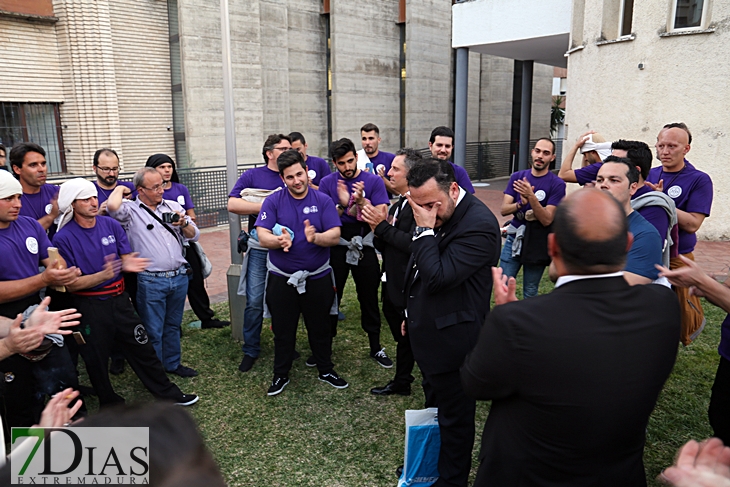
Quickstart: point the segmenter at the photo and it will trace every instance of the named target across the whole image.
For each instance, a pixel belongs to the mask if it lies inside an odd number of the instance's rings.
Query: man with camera
[[[133,181],[139,193],[137,201],[123,200],[124,187],[118,186],[108,199],[107,208],[109,215],[121,223],[127,233],[132,250],[150,261],[148,268],[138,274],[137,305],[140,316],[147,329],[152,344],[166,371],[184,377],[197,376],[195,369],[181,365],[180,328],[191,268],[185,259],[183,246],[186,241],[196,241],[199,236],[198,228],[177,202],[163,199],[163,178],[154,168],[144,167],[136,173]]]

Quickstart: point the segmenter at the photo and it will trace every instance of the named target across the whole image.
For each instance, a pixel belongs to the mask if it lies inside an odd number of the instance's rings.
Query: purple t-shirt
[[[685,167],[680,171],[671,173],[663,171],[663,167],[659,166],[651,169],[647,181],[656,184],[659,180],[663,180],[663,192],[673,199],[678,210],[699,213],[709,216],[712,204],[713,194],[713,186],[709,175],[697,169],[685,159]],[[687,232],[679,228],[678,254],[685,254],[693,252],[697,239],[696,234]]]
[[[665,209],[659,206],[645,206],[636,211],[642,216],[651,224],[656,228],[663,242],[665,240],[668,232],[670,219]],[[637,190],[632,199],[636,198],[647,193],[652,192],[651,187],[643,186]]]
[[[6,281],[23,279],[37,275],[41,261],[48,258],[48,247],[52,246],[42,226],[33,217],[18,216],[17,220],[10,222],[8,228],[0,229],[0,254],[3,258],[3,263],[0,267],[0,281]]]
[[[604,162],[598,162],[589,165],[585,167],[574,170],[574,172],[577,182],[581,186],[591,182],[595,181],[598,173]]]
[[[474,195],[475,190],[471,182],[467,172],[463,167],[457,165],[451,161],[449,161],[454,169],[455,179],[458,185],[464,189]]]
[[[313,271],[321,267],[330,259],[330,248],[316,245],[307,241],[304,230],[304,221],[308,220],[320,233],[335,227],[341,226],[340,218],[333,202],[328,196],[318,191],[310,189],[304,199],[295,199],[288,190],[279,191],[266,198],[256,221],[255,226],[272,230],[277,223],[291,229],[294,234],[292,245],[288,252],[278,249],[269,250],[269,256],[271,263],[283,271],[290,274],[302,270]],[[329,273],[323,273],[312,278],[321,277]]]
[[[331,169],[327,162],[323,159],[315,156],[308,155],[306,161],[308,172],[309,177],[313,185],[319,186],[320,180],[325,176],[331,173]]]
[[[122,255],[131,253],[132,251],[125,232],[120,224],[111,217],[103,216],[97,216],[95,226],[91,228],[82,228],[75,220],[71,220],[57,232],[53,238],[53,244],[58,248],[61,255],[66,261],[68,266],[77,266],[85,276],[102,271],[105,264],[105,255],[115,255],[118,259]],[[99,289],[120,279],[121,271],[111,279],[101,283],[90,290]]]
[[[365,182],[364,193],[365,198],[369,199],[373,206],[384,204],[388,205],[390,202],[385,186],[381,178],[376,175],[362,171],[355,177],[351,179],[344,179],[337,170],[322,179],[318,190],[330,197],[334,205],[339,204],[339,199],[337,191],[337,180],[343,180],[348,188],[348,192],[352,195],[354,183],[362,181]],[[344,213],[341,218],[343,224],[350,223],[358,223],[356,218]]]
[[[52,200],[58,193],[60,187],[49,184],[45,184],[40,187],[40,192],[33,194],[23,193],[21,197],[22,206],[19,214],[25,216],[38,220],[51,212],[52,208]]]
[[[550,205],[557,206],[566,194],[566,183],[552,172],[548,171],[545,175],[538,177],[534,176],[531,169],[526,169],[512,174],[505,190],[504,194],[508,195],[513,197],[515,202],[520,201],[520,195],[514,189],[514,181],[522,179],[526,177],[530,183],[534,188],[534,192],[543,207]],[[511,224],[515,227],[519,227],[523,225],[523,221],[514,216]],[[519,210],[523,214],[531,208],[530,204],[528,203]]]
[[[97,189],[98,195],[98,204],[100,205],[108,200],[115,188],[113,189],[106,189],[99,186],[97,181],[93,182]],[[137,193],[136,189],[133,184],[133,183],[125,181],[117,181],[117,185],[124,186],[128,188],[132,191],[132,198],[136,197],[138,193]]]
[[[185,210],[194,209],[195,207],[186,185],[179,183],[172,182],[170,188],[164,191],[163,198],[169,200],[177,201]]]
[[[269,190],[273,190],[280,187],[285,188],[285,185],[279,173],[270,169],[266,166],[261,166],[244,171],[237,181],[228,197],[240,197],[242,190],[248,188]],[[249,215],[248,228],[253,230],[257,215]]]

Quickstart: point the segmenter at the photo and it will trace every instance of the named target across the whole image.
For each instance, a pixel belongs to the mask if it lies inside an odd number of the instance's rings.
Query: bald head
[[[554,235],[553,245],[558,247],[553,250],[553,259],[560,259],[568,273],[582,275],[607,273],[619,271],[624,268],[628,244],[628,228],[624,208],[609,194],[593,188],[585,188],[566,197],[557,208],[553,224]]]

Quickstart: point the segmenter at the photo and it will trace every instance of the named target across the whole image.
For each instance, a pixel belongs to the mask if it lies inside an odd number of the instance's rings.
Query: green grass
[[[349,389],[337,390],[318,380],[316,370],[303,365],[309,351],[303,324],[299,328],[297,347],[303,357],[294,363],[290,376],[291,382],[279,396],[267,397],[266,392],[273,375],[273,339],[268,320],[264,322],[261,356],[250,372],[243,374],[236,370],[242,356],[240,345],[231,338],[230,329],[208,330],[185,328],[183,340],[183,363],[197,369],[201,375],[190,379],[174,378],[183,391],[200,395],[200,403],[189,408],[230,486],[394,486],[397,482],[395,469],[403,460],[404,414],[405,409],[422,409],[424,401],[418,370],[411,397],[374,397],[369,392],[369,388],[386,384],[395,370],[381,368],[369,356],[367,339],[359,324],[359,308],[352,283],[349,279],[342,306],[348,320],[340,323],[333,347],[335,370],[350,383]],[[717,346],[724,312],[704,302],[708,325],[697,341],[688,347],[679,347],[677,362],[649,423],[645,453],[647,476],[651,486],[661,470],[671,464],[678,448],[691,438],[702,439],[713,433],[707,421],[707,408],[711,386],[718,361]],[[112,379],[117,391],[130,402],[153,400],[128,367],[123,375]],[[478,447],[489,404],[480,401],[477,410],[477,437],[473,454],[472,482],[476,472]],[[395,346],[384,319],[381,340],[390,355],[395,356]],[[220,318],[228,317],[227,302],[213,306]],[[540,288],[540,294],[549,292],[553,286],[545,277]],[[188,310],[183,323],[194,321],[194,317]],[[89,402],[90,411],[97,410],[93,398]]]

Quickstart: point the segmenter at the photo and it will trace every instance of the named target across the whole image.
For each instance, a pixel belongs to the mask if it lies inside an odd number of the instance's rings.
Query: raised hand
[[[138,252],[135,252],[122,257],[122,270],[125,272],[135,273],[140,272],[146,270],[150,263],[150,259],[144,258],[140,258]]]
[[[312,225],[311,225],[309,220],[307,219],[305,220],[304,221],[304,228],[305,236],[308,242],[311,243],[317,243],[315,242],[316,236],[316,228]]]
[[[362,207],[361,213],[361,217],[371,228],[373,231],[377,225],[383,221],[387,220],[388,213],[387,208],[381,205],[375,207],[370,204],[367,204]]]
[[[41,415],[41,419],[38,426],[43,427],[61,427],[68,426],[72,418],[82,405],[82,401],[78,400],[70,409],[69,406],[70,403],[79,396],[79,392],[68,388],[53,396],[46,405]]]
[[[282,228],[282,235],[277,237],[278,242],[281,248],[284,252],[288,252],[292,244],[292,240],[290,235],[286,228]]]
[[[516,282],[515,278],[504,275],[502,268],[496,267],[492,267],[493,281],[493,293],[495,300],[495,305],[499,305],[518,300],[516,296]]]
[[[647,186],[654,191],[657,191],[662,192],[663,190],[663,179],[658,181],[659,182],[655,184],[648,181],[645,181],[645,185]]]
[[[365,192],[364,190],[365,184],[362,180],[353,184],[353,198],[356,204],[361,207],[365,204],[365,197],[364,199]]]
[[[54,259],[41,275],[42,280],[46,285],[55,286],[66,286],[74,283],[81,276],[81,271],[75,267],[64,268],[60,260]]]
[[[349,203],[350,197],[350,193],[344,181],[338,178],[337,185],[337,191],[339,202],[342,206],[347,207]]]
[[[441,202],[434,203],[432,207],[428,208],[419,205],[412,201],[410,194],[406,194],[406,197],[412,209],[414,218],[418,227],[434,228],[435,226],[437,213],[439,208],[441,207]]]
[[[717,438],[712,438],[700,444],[693,440],[684,445],[680,450],[674,465],[668,468],[658,478],[676,487],[730,487],[730,448],[724,446],[721,440]]]

